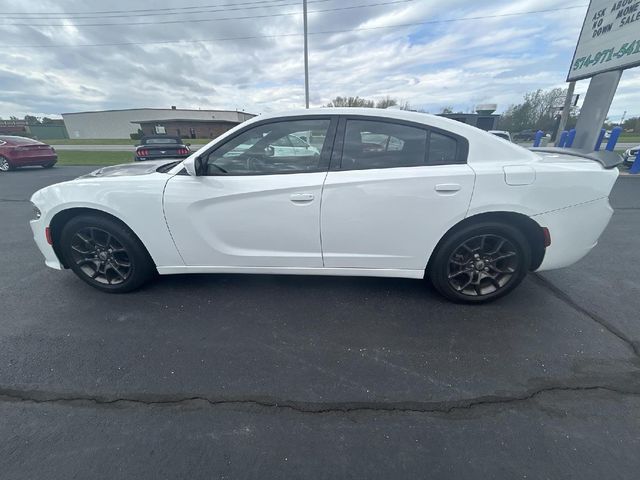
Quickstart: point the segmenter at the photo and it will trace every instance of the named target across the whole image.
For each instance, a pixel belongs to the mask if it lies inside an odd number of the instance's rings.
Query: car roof
[[[516,158],[534,161],[539,158],[536,154],[514,143],[506,142],[492,134],[473,126],[452,119],[425,113],[394,109],[358,108],[337,108],[325,107],[321,108],[300,109],[261,114],[246,121],[229,130],[202,147],[199,151],[203,151],[221,142],[238,131],[249,127],[253,124],[270,120],[291,119],[296,117],[329,116],[347,116],[370,117],[374,120],[384,120],[388,119],[406,121],[424,125],[462,136],[469,141],[470,158],[474,158],[473,162],[493,161],[504,162],[512,161]],[[491,151],[491,156],[485,153]]]

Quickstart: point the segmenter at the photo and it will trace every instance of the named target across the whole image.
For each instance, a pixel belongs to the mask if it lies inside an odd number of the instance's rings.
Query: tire
[[[81,215],[73,218],[64,225],[60,235],[59,245],[65,264],[71,268],[77,276],[88,284],[104,292],[117,293],[129,292],[138,288],[151,279],[156,273],[155,266],[144,246],[131,230],[119,222],[109,218],[97,215]]]
[[[518,229],[506,224],[495,222],[482,222],[466,226],[446,236],[443,242],[437,247],[429,267],[428,275],[435,289],[445,297],[456,302],[469,303],[481,303],[495,300],[505,295],[518,286],[526,275],[531,264],[531,248],[524,235]]]
[[[13,167],[7,158],[3,156],[0,156],[0,172],[5,172],[13,169]]]
[[[50,163],[42,165],[42,166],[44,169],[48,169],[52,168],[55,164],[57,162],[53,162],[51,163]]]

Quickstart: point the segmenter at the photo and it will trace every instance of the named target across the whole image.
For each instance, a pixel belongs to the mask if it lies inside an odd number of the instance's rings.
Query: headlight
[[[33,219],[39,219],[41,216],[41,212],[39,208],[34,204],[32,202],[33,214]]]

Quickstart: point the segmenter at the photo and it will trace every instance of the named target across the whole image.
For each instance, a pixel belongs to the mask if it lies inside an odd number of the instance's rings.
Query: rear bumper
[[[12,165],[18,166],[25,165],[45,165],[53,163],[56,163],[58,158],[57,154],[49,154],[51,155],[18,156],[8,157],[8,158]]]
[[[538,224],[549,229],[551,237],[551,245],[547,247],[544,259],[537,271],[561,268],[574,264],[588,254],[597,243],[599,238],[611,219],[613,212],[607,197],[539,215],[531,216]]]
[[[182,160],[189,157],[191,153],[187,155],[151,155],[143,157],[134,156],[134,161],[138,161],[159,160],[171,160],[173,159],[178,160]]]

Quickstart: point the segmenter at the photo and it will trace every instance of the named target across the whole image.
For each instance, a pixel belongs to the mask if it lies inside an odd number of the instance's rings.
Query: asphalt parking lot
[[[640,288],[637,273],[640,269],[640,178],[620,178],[611,197],[616,215],[594,252],[570,269],[529,276],[518,290],[498,302],[483,306],[462,306],[443,301],[425,282],[395,279],[218,275],[164,277],[137,293],[109,296],[87,286],[70,273],[47,269],[31,237],[29,195],[42,186],[78,176],[92,168],[60,167],[51,170],[25,169],[0,176],[0,479],[137,478],[424,478],[637,479],[640,463]]]

